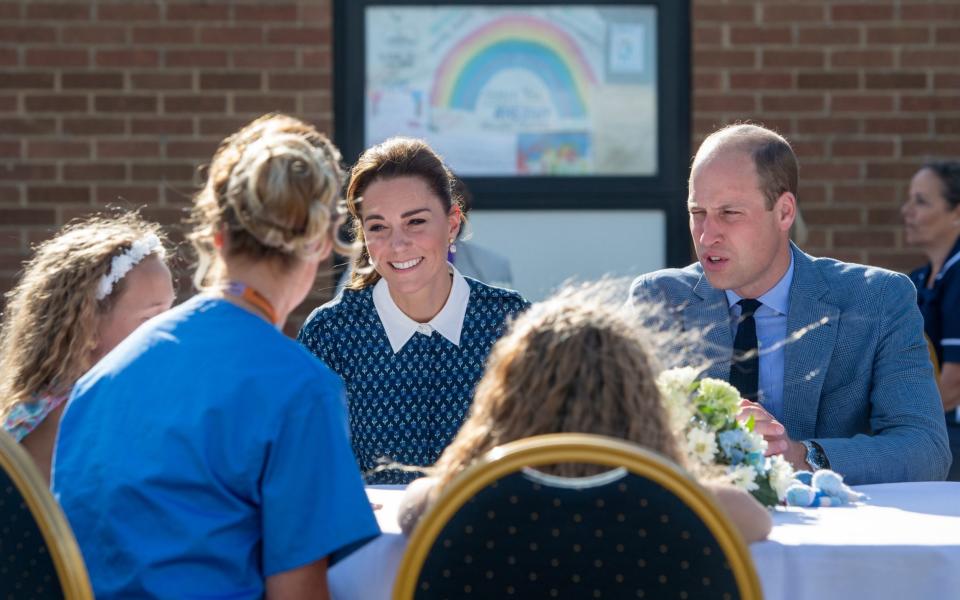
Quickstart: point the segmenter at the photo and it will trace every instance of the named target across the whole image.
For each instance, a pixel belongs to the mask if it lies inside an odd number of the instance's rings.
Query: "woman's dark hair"
[[[927,169],[934,173],[940,180],[942,184],[942,194],[949,206],[951,210],[960,205],[960,162],[956,161],[935,161],[924,164],[922,169]]]
[[[455,177],[443,162],[440,156],[421,139],[395,137],[365,150],[352,170],[346,196],[347,209],[352,217],[354,240],[363,244],[354,261],[352,279],[348,285],[349,289],[362,289],[377,282],[381,277],[373,268],[364,238],[360,212],[363,194],[374,181],[405,177],[418,177],[425,182],[447,212],[455,205],[462,209]]]

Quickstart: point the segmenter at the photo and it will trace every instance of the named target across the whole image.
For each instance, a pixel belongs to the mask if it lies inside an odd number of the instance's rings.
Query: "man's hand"
[[[806,462],[806,450],[803,444],[788,437],[785,427],[780,423],[758,403],[743,399],[740,404],[741,409],[737,419],[745,422],[751,415],[754,419],[754,431],[764,437],[768,444],[765,456],[780,454],[798,470],[809,470],[810,466]]]

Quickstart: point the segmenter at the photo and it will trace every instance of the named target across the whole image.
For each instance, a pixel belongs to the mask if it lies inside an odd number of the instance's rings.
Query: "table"
[[[767,600],[821,600],[863,598],[937,598],[960,597],[960,482],[924,482],[857,486],[857,490],[870,496],[865,505],[810,509],[796,508],[777,508],[773,515],[774,527],[768,540],[752,544],[750,549]],[[370,501],[384,505],[376,514],[384,534],[330,569],[330,585],[334,600],[373,600],[390,598],[395,573],[407,542],[396,522],[396,510],[403,492],[401,486],[375,486],[367,489]]]

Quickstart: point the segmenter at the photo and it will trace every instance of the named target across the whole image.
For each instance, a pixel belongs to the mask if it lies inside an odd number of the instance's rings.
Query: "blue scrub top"
[[[923,267],[912,272],[910,276],[918,289],[918,304],[924,319],[924,330],[934,345],[940,365],[946,362],[960,363],[960,238],[959,236],[940,271],[935,277],[933,288],[925,287],[932,267],[929,263]]]
[[[351,449],[342,381],[317,359],[260,318],[224,300],[200,296],[156,318],[131,335],[78,382],[62,418],[51,482],[80,545],[97,597],[260,598],[266,577],[314,562],[379,534]]]

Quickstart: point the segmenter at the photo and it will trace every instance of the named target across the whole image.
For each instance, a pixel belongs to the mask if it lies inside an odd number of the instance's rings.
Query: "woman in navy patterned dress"
[[[351,283],[334,300],[314,311],[300,331],[299,340],[345,380],[354,452],[368,483],[406,483],[419,475],[405,470],[375,470],[383,461],[412,466],[431,466],[456,434],[465,417],[491,347],[503,333],[507,319],[528,305],[517,292],[489,286],[463,276],[447,261],[463,219],[460,206],[453,193],[455,179],[439,157],[420,139],[394,138],[367,150],[353,169],[347,192],[347,206],[354,220],[354,235],[363,248],[355,261]]]

